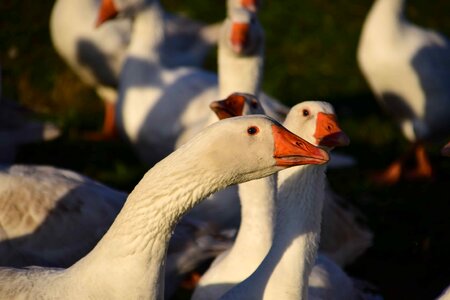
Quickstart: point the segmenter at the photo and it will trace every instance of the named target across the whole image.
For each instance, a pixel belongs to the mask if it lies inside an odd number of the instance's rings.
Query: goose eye
[[[304,115],[302,116],[306,116],[305,117],[310,115],[310,113],[308,109],[303,109],[302,114]]]
[[[252,100],[250,103],[251,107],[255,109],[258,108],[258,104],[256,100]]]
[[[250,135],[255,135],[259,132],[259,128],[255,126],[252,126],[247,129],[247,133]]]

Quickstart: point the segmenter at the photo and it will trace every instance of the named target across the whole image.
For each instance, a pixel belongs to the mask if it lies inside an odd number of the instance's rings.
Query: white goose
[[[218,122],[205,129],[182,147],[161,161],[148,171],[129,196],[123,208],[108,231],[93,250],[87,255],[68,269],[56,269],[36,268],[22,269],[0,268],[0,297],[9,299],[42,298],[85,299],[91,298],[114,299],[162,299],[164,284],[162,274],[167,247],[172,230],[182,215],[206,196],[228,185],[268,176],[284,168],[305,163],[325,163],[328,159],[326,152],[311,145],[288,131],[272,119],[262,116],[235,118]]]
[[[88,253],[102,237],[109,228],[125,202],[127,194],[108,187],[87,177],[72,171],[48,166],[20,165],[0,166],[0,266],[22,267],[32,265],[51,267],[69,267]],[[170,297],[178,287],[184,275],[201,263],[215,256],[227,248],[229,243],[208,223],[190,217],[183,218],[177,226],[170,241],[165,276],[169,283],[166,287],[166,296]]]
[[[400,126],[404,136],[414,145],[412,151],[418,166],[405,176],[411,178],[426,178],[432,176],[432,168],[428,160],[424,147],[423,142],[440,133],[449,133],[450,129],[450,88],[447,81],[450,76],[450,41],[439,33],[424,29],[408,22],[404,15],[405,0],[376,0],[370,10],[363,26],[357,52],[359,66],[369,85],[379,102],[395,120]],[[392,163],[384,172],[375,177],[378,182],[390,184],[397,182],[402,174],[405,157]]]
[[[216,258],[206,273],[202,276],[198,286],[193,295],[193,299],[214,299],[225,292],[228,287],[220,284],[225,283],[240,282],[253,272],[265,256],[272,242],[272,229],[274,221],[271,216],[274,209],[274,199],[276,191],[276,182],[274,178],[267,177],[262,179],[244,183],[239,185],[239,192],[241,207],[241,224],[233,247]],[[320,250],[342,266],[351,262],[363,253],[372,243],[372,232],[359,224],[356,220],[355,209],[343,208],[342,201],[327,185],[324,206],[323,217],[327,221],[322,223]],[[257,99],[248,95],[239,97],[236,93],[225,100],[212,102],[211,107],[220,119],[254,113],[263,113]],[[222,207],[222,211],[229,211],[230,205]],[[319,131],[315,136],[328,133]],[[299,119],[304,118],[298,115]],[[349,206],[347,202],[345,206]]]
[[[95,88],[100,98],[105,101],[105,108],[104,133],[108,136],[112,134],[114,118],[114,104],[117,98],[116,91],[120,71],[126,54],[126,50],[131,38],[131,23],[129,19],[117,19],[99,28],[95,27],[101,0],[56,0],[50,18],[50,32],[53,45],[58,53],[83,82]],[[217,41],[219,24],[204,26],[198,22],[182,17],[164,12],[163,22],[158,26],[163,26],[167,33],[167,37],[163,56],[164,62],[171,66],[186,65],[195,65],[200,66],[204,58],[212,47]],[[111,1],[104,1],[104,5],[111,7]],[[121,1],[117,1],[117,5],[121,5]]]
[[[143,161],[150,165],[159,160],[175,148],[183,143],[208,124],[212,114],[208,107],[211,99],[220,99],[216,74],[194,68],[184,68],[168,69],[160,64],[158,46],[163,40],[163,32],[158,19],[158,2],[145,6],[137,12],[133,24],[132,39],[128,48],[126,61],[122,70],[120,80],[120,92],[118,104],[118,126],[121,131],[130,141]],[[246,16],[247,23],[251,21],[251,14],[242,9],[232,9],[240,12],[232,15],[238,18],[237,22]],[[268,114],[277,115],[275,108],[282,107],[282,104],[273,104],[273,101],[261,96],[266,102],[270,102],[272,109],[268,109]],[[229,21],[223,25],[229,28],[228,32],[233,30]],[[251,22],[251,28],[258,26],[257,22]],[[239,72],[248,72],[240,68]],[[250,29],[250,33],[256,30]]]
[[[273,246],[264,250],[269,252],[257,270],[246,280],[224,295],[225,299],[239,299],[243,296],[247,299],[299,299],[307,293],[308,281],[309,276],[309,296],[321,299],[324,295],[333,294],[340,295],[332,290],[338,287],[344,291],[342,297],[335,299],[355,299],[356,295],[352,281],[343,271],[332,262],[324,257],[320,257],[310,277],[309,274],[314,263],[320,226],[322,199],[324,188],[324,170],[296,170],[280,178],[279,188],[276,205],[276,226],[273,238]],[[348,139],[340,130],[335,120],[334,113],[329,103],[307,101],[293,107],[285,122],[294,129],[303,133],[312,142],[329,146],[348,144]],[[227,279],[210,286],[203,286],[206,292],[200,293],[198,299],[217,299],[225,292],[238,283],[236,279],[242,276],[247,277],[257,268],[257,264],[245,270],[230,268]],[[255,241],[243,251],[252,254],[254,250],[257,256],[261,249],[257,248],[267,246],[265,237],[273,235],[268,230],[259,234],[265,236],[261,245]],[[249,215],[243,217],[263,219],[267,220],[265,228],[272,228],[272,216],[266,212],[266,215],[253,216]],[[267,202],[262,199],[258,206],[267,206]],[[218,275],[223,278],[227,276]]]

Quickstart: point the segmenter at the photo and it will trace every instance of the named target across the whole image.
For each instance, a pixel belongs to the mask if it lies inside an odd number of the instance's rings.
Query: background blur
[[[378,187],[371,184],[367,176],[371,171],[385,167],[409,146],[397,128],[375,101],[356,64],[356,49],[362,23],[371,5],[372,0],[286,0],[282,1],[264,0],[259,16],[266,33],[266,62],[263,88],[266,92],[289,105],[305,100],[327,100],[335,106],[343,129],[351,137],[351,145],[339,151],[357,158],[358,166],[328,172],[333,189],[363,211],[375,236],[374,246],[346,271],[351,275],[371,282],[378,286],[385,299],[434,299],[450,282],[450,158],[440,157],[439,150],[447,141],[443,140],[428,146],[433,164],[437,167],[434,180],[425,182],[402,182],[392,187]],[[0,62],[2,69],[2,96],[16,100],[37,113],[38,118],[53,121],[64,130],[62,136],[55,141],[28,145],[21,148],[16,161],[20,163],[47,164],[75,170],[117,188],[130,191],[147,169],[137,159],[129,146],[123,141],[91,142],[80,139],[83,131],[101,128],[103,105],[93,90],[83,84],[58,56],[50,41],[48,23],[54,0],[0,0]],[[410,0],[407,5],[407,17],[416,24],[437,30],[450,37],[450,1]],[[218,22],[225,16],[225,2],[221,0],[163,0],[162,4],[169,11],[180,13],[205,22]],[[212,51],[205,64],[205,68],[216,70],[216,52]]]

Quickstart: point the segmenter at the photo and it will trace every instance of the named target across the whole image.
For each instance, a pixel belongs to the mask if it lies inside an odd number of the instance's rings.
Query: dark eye
[[[250,135],[254,135],[258,133],[259,132],[259,128],[255,126],[252,126],[247,129],[247,133]]]
[[[256,100],[252,100],[250,103],[251,107],[255,109],[258,108],[258,104]]]
[[[310,115],[310,114],[309,110],[305,109],[303,109],[302,113],[304,117],[305,115],[305,117]]]

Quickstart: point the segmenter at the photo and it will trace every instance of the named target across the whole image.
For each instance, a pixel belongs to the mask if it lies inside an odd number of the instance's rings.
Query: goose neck
[[[240,253],[250,252],[255,255],[262,254],[261,260],[267,252],[272,242],[274,222],[274,216],[276,192],[276,174],[268,177],[239,184],[239,193],[241,205],[241,225],[231,252],[235,250]]]
[[[379,31],[381,26],[381,28],[391,28],[399,25],[404,19],[404,10],[405,0],[376,0],[368,15],[368,20],[372,22],[377,22]]]
[[[321,212],[323,204],[323,192],[326,166],[314,166],[308,165],[291,168],[278,173],[279,182],[276,206],[276,223],[273,243],[267,255],[256,271],[247,279],[227,293],[222,299],[232,299],[237,296],[244,295],[249,298],[268,299],[306,299],[308,287],[308,278],[315,260],[320,232]]]
[[[198,202],[213,192],[227,184],[224,179],[210,171],[198,159],[196,152],[182,151],[176,151],[148,171],[130,194],[123,208],[106,234],[93,250],[84,258],[71,268],[73,272],[78,272],[76,278],[83,278],[88,284],[92,282],[105,281],[104,285],[118,289],[117,294],[124,290],[131,291],[142,291],[141,295],[151,294],[152,299],[160,298],[162,294],[164,262],[169,240],[176,224],[183,215]]]
[[[134,19],[133,23],[130,43],[127,51],[128,53],[128,57],[133,57],[146,60],[154,60],[159,61],[159,53],[164,45],[164,25],[163,11],[158,1],[153,1],[153,3],[144,6],[137,14]]]
[[[261,88],[261,81],[263,76],[264,54],[264,40],[261,32],[261,36],[257,42],[255,42],[255,49],[251,54],[239,55],[233,52],[230,48],[227,40],[229,24],[226,22],[223,26],[221,32],[218,45],[218,62],[219,94],[220,98],[227,98],[231,93],[238,92],[249,93],[258,96]]]

